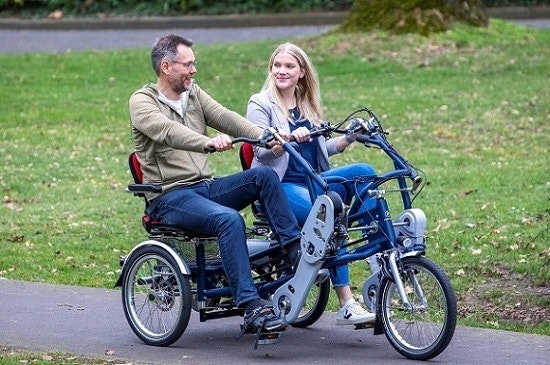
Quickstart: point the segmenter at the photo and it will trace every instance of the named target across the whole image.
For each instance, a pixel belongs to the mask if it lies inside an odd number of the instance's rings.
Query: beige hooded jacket
[[[217,102],[198,86],[194,84],[189,92],[184,93],[182,99],[184,107],[183,117],[167,103],[159,92],[155,84],[149,84],[138,90],[130,97],[129,106],[133,141],[143,175],[143,183],[163,185],[163,192],[176,187],[188,185],[213,178],[213,173],[208,165],[205,145],[211,137],[207,137],[207,126],[222,133],[235,137],[259,138],[262,134],[263,130],[236,113],[227,109]],[[156,195],[151,193],[146,195],[149,200],[153,199]]]

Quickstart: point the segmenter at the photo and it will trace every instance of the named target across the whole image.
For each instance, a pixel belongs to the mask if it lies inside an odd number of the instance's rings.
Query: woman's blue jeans
[[[280,244],[284,245],[301,238],[300,229],[289,205],[277,175],[270,167],[261,167],[175,189],[169,191],[154,199],[148,209],[150,217],[165,224],[217,237],[222,261],[236,304],[240,305],[258,297],[252,278],[246,240],[245,223],[239,211],[258,199],[268,222]]]
[[[332,169],[319,173],[323,177],[339,177],[349,181],[345,183],[337,183],[329,184],[329,189],[338,193],[342,198],[345,204],[349,205],[353,198],[355,193],[354,178],[375,175],[375,171],[370,165],[358,163]],[[312,207],[310,195],[306,185],[283,182],[283,187],[299,225],[302,226],[306,220]],[[349,270],[348,265],[342,265],[335,270],[331,270],[331,278],[334,288],[349,285]],[[361,211],[369,209],[375,205],[374,201],[368,201],[361,206]],[[317,189],[317,194],[322,194],[321,189]],[[348,189],[344,186],[348,184]]]

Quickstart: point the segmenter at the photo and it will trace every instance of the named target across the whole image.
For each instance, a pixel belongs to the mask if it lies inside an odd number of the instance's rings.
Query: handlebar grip
[[[234,138],[231,140],[231,144],[233,145],[240,142],[249,143],[253,145],[265,145],[266,149],[267,147],[267,143],[274,139],[272,132],[266,132],[261,138],[255,139],[244,137],[238,137]],[[213,147],[208,147],[205,152],[212,153],[216,152],[216,149]]]
[[[322,136],[329,137],[330,135],[333,131],[337,131],[339,133],[346,133],[346,131],[344,130],[338,130],[333,128],[329,125],[323,125],[325,126],[317,127],[317,126],[310,129],[309,130],[309,136],[312,137]],[[290,135],[289,142],[295,141],[295,140],[294,136]]]

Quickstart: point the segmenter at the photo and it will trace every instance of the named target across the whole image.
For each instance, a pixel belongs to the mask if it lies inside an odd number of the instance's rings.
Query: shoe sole
[[[376,318],[375,316],[372,316],[372,318],[363,319],[359,320],[355,320],[337,319],[337,322],[336,320],[337,325],[354,325],[368,323],[374,323]]]

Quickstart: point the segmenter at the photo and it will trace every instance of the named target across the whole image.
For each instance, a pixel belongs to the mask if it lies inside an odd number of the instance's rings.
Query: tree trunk
[[[453,22],[463,22],[473,26],[486,27],[488,23],[488,19],[484,11],[481,0],[355,0],[348,16],[339,29],[348,32],[367,31],[377,29],[385,30],[395,33],[418,33],[426,35],[431,33],[444,31],[449,29]]]

